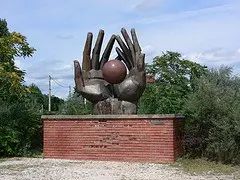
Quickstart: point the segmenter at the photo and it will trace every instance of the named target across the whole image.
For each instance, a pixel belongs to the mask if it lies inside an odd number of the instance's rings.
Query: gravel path
[[[6,161],[0,162],[0,180],[189,180],[221,180],[225,180],[238,179],[235,174],[229,175],[198,175],[192,176],[181,171],[166,164],[140,163],[113,162],[97,161],[85,161],[63,160],[50,159],[36,158],[11,158]]]

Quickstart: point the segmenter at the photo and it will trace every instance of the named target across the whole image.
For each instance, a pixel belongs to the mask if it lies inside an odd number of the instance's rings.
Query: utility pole
[[[48,107],[48,111],[51,112],[51,77],[49,74],[49,100]]]
[[[71,98],[71,86],[69,86],[69,98]]]

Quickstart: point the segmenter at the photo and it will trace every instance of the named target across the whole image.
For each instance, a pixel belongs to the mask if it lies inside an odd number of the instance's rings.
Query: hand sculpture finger
[[[76,59],[74,62],[74,78],[76,86],[77,91],[80,92],[83,88],[85,86],[83,77],[80,65],[78,61]]]
[[[116,50],[120,59],[123,60],[129,69],[130,70],[134,67],[135,67],[140,71],[144,70],[145,64],[144,59],[145,61],[145,55],[141,53],[141,48],[139,44],[135,30],[136,29],[131,29],[132,41],[130,38],[126,30],[127,29],[122,28],[121,31],[121,32],[126,43],[126,45],[123,41],[120,36],[117,36],[116,38],[122,50],[122,51],[118,48],[116,48]],[[130,66],[128,65],[129,63],[130,65]],[[132,68],[129,68],[130,67]]]
[[[74,76],[76,87],[78,92],[82,91],[84,86],[85,86],[84,79],[87,79],[88,73],[91,68],[91,60],[90,55],[91,51],[92,39],[93,36],[92,33],[89,32],[87,35],[87,39],[86,40],[84,49],[83,53],[83,57],[82,66],[83,69],[81,69],[81,67],[78,61],[76,59],[74,62]]]
[[[87,37],[83,53],[83,59],[82,66],[83,74],[84,78],[87,78],[87,74],[88,72],[91,68],[91,59],[90,55],[91,51],[92,41],[93,36],[92,33],[89,32],[87,35]]]
[[[141,48],[138,41],[135,30],[133,27],[131,30],[132,40],[133,38],[133,43],[136,54],[140,54],[141,52]]]
[[[129,71],[130,70],[132,69],[132,65],[131,64],[127,59],[127,58],[123,52],[117,47],[116,48],[116,49],[118,56],[116,59],[123,60],[123,61],[126,65]]]
[[[123,28],[122,27],[121,32],[126,42],[128,47],[130,50],[133,62],[133,65],[135,68],[136,64],[136,57],[134,47],[132,42],[125,28]]]
[[[116,39],[123,52],[127,58],[127,60],[132,67],[134,66],[133,61],[130,50],[129,50],[125,44],[122,40],[120,36],[118,35],[117,34]]]
[[[102,57],[100,61],[100,68],[101,70],[104,65],[108,60],[110,56],[112,48],[113,48],[114,43],[115,39],[115,35],[112,35],[106,47],[106,48],[103,53]]]
[[[137,69],[140,69],[138,70],[143,71],[145,67],[145,54],[142,54],[141,52],[141,48],[138,41],[136,33],[134,28],[131,29],[132,40],[133,38],[133,43],[135,51],[137,64]]]
[[[104,35],[104,31],[102,30],[100,30],[96,41],[95,46],[92,53],[92,69],[98,70],[99,68],[99,61],[101,48],[103,40]]]
[[[144,71],[145,69],[145,54],[142,54],[142,52],[139,56],[138,60],[137,61],[137,69],[140,71]]]

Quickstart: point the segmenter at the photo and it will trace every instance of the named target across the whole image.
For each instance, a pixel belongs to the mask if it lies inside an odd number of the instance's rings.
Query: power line
[[[52,79],[50,75],[49,76],[49,98],[48,111],[51,112],[51,79]]]
[[[64,88],[68,88],[69,90],[69,98],[71,95],[71,86],[63,85],[56,80],[56,79],[51,77],[52,80],[58,85]]]
[[[49,75],[49,105],[48,103],[49,107],[48,109],[50,113],[51,111],[51,93],[52,95],[51,81],[52,80],[58,85],[64,88],[69,88],[69,98],[71,95],[71,86],[67,86],[60,84],[57,80],[53,78]]]
[[[57,80],[52,77],[50,78],[58,85],[64,88],[69,88],[69,86],[60,84]]]

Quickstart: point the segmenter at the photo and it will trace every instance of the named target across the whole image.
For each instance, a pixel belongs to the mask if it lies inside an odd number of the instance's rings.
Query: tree
[[[26,93],[24,98],[24,102],[27,106],[28,108],[33,110],[34,111],[39,113],[43,113],[44,96],[39,88],[34,84],[32,84],[27,87],[29,91],[29,93]]]
[[[32,106],[30,109],[31,100],[27,98],[29,98],[30,89],[26,86],[23,85],[25,72],[16,67],[14,61],[16,57],[23,58],[31,56],[34,53],[35,49],[29,46],[26,37],[16,32],[9,32],[6,20],[0,18],[0,105],[0,156],[8,156],[21,155],[26,154],[29,149],[33,149],[37,147],[41,147],[41,125],[40,114],[36,112]]]
[[[68,98],[61,107],[60,109],[60,113],[62,114],[73,115],[82,115],[91,114],[92,110],[92,106],[90,102],[87,101],[85,104],[83,97],[78,95],[79,94],[75,92],[72,96],[68,97]]]
[[[9,62],[14,60],[14,58],[19,57],[23,57],[23,58],[32,56],[35,50],[33,47],[30,47],[26,37],[21,34],[17,32],[9,32],[7,25],[7,23],[5,19],[0,19],[0,62]]]
[[[240,77],[232,76],[232,68],[222,66],[218,69],[212,69],[199,79],[196,79],[196,84],[198,84],[195,91],[190,94],[185,105],[184,110],[186,116],[185,131],[186,136],[185,141],[186,152],[192,156],[202,157],[206,157],[212,160],[219,161],[226,163],[233,163],[240,164],[240,87]]]
[[[8,36],[10,33],[7,26],[7,21],[5,19],[1,19],[0,17],[0,37]]]
[[[64,102],[65,101],[61,98],[57,97],[53,95],[51,97],[51,110],[52,112],[49,113],[58,113],[58,112],[60,109],[60,108]],[[49,96],[45,94],[43,96],[44,100],[43,98],[43,105],[44,113],[47,113],[48,115],[49,111],[48,113],[49,100]]]
[[[17,57],[23,57],[23,58],[32,56],[33,52],[34,54],[35,49],[29,46],[28,42],[26,37],[17,32],[9,32],[7,25],[7,23],[5,19],[0,19],[0,93],[0,98],[4,100],[11,101],[13,101],[19,99],[24,93],[28,92],[28,89],[24,86],[21,84],[24,82],[24,78],[25,72],[21,70],[17,67],[15,66],[14,59]]]
[[[140,100],[139,109],[139,113],[151,114],[160,113],[181,113],[184,104],[188,94],[194,91],[195,86],[194,79],[199,77],[206,72],[206,67],[191,61],[187,60],[181,58],[181,54],[176,52],[168,51],[161,56],[155,57],[152,64],[147,65],[147,74],[154,76],[157,82],[150,84],[148,84],[144,93]]]

